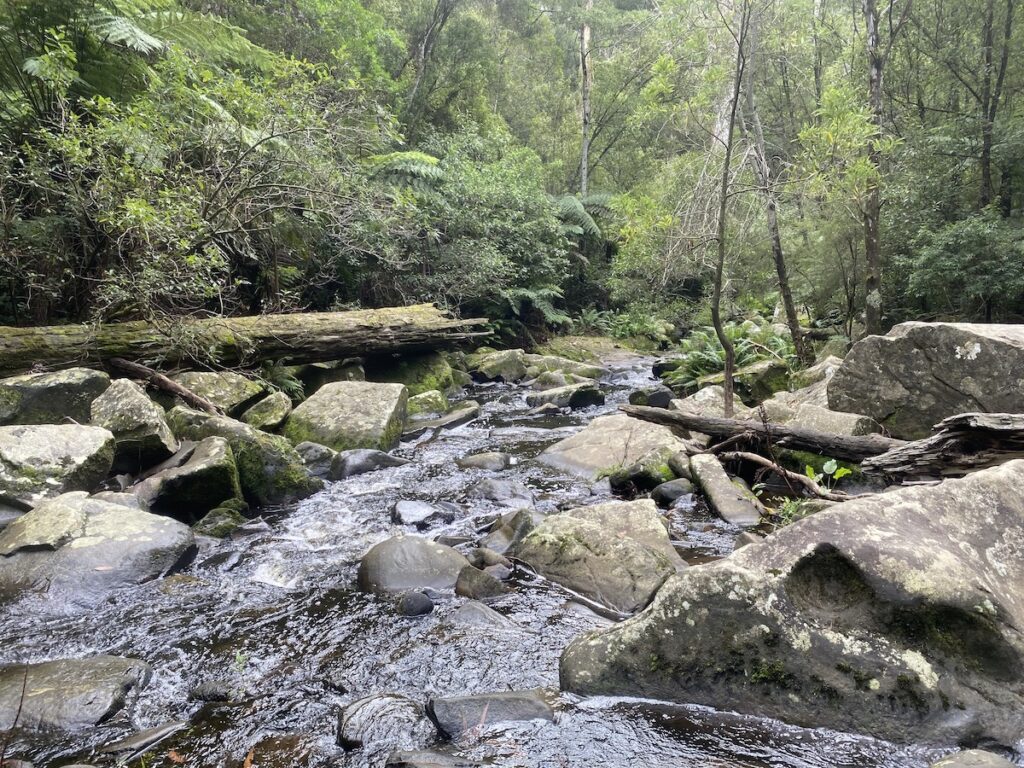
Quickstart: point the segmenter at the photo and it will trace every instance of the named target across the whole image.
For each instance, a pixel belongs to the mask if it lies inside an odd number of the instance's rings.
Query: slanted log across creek
[[[691,414],[650,407],[624,405],[619,409],[633,417],[679,430],[700,432],[721,439],[728,438],[748,433],[784,447],[800,450],[808,450],[839,459],[857,462],[906,445],[904,441],[897,440],[876,434],[857,436],[839,435],[800,428],[795,426],[770,423],[766,425],[760,421],[731,419]]]
[[[108,324],[31,327],[0,327],[0,377],[20,373],[36,367],[59,368],[78,366],[107,366],[116,357],[157,367],[168,367],[194,359],[214,360],[222,366],[254,365],[267,360],[306,363],[374,353],[434,349],[487,334],[478,329],[488,321],[482,318],[456,319],[429,303],[403,307],[336,312],[280,314],[227,318],[181,319],[166,327],[142,321]]]

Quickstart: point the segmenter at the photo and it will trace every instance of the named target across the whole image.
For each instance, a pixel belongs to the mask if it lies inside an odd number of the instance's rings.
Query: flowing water
[[[539,511],[549,512],[608,493],[606,485],[592,485],[545,468],[534,460],[542,449],[623,402],[631,389],[650,384],[650,359],[612,360],[607,405],[556,417],[528,416],[524,391],[503,385],[477,386],[468,394],[484,403],[483,417],[468,425],[403,444],[397,452],[414,462],[335,483],[294,508],[267,513],[225,541],[205,540],[193,565],[181,574],[120,592],[103,605],[82,611],[31,597],[1,610],[0,664],[109,653],[139,658],[153,665],[153,680],[124,712],[99,728],[59,740],[19,734],[6,754],[33,759],[37,766],[61,766],[84,761],[98,766],[112,763],[92,750],[136,731],[177,720],[189,723],[130,765],[153,766],[381,766],[393,746],[386,730],[362,749],[347,753],[336,745],[338,711],[347,703],[375,692],[398,692],[422,702],[433,696],[558,686],[558,654],[573,636],[609,622],[551,584],[523,576],[512,593],[491,605],[511,621],[501,628],[468,627],[451,619],[463,598],[441,598],[432,614],[415,620],[398,616],[392,602],[359,593],[354,587],[357,561],[371,545],[403,530],[390,521],[390,507],[400,499],[461,502],[465,516],[427,531],[427,535],[474,536],[503,509],[492,502],[466,501],[466,490],[491,472],[457,469],[456,458],[487,450],[508,451],[519,461],[500,475],[531,487]],[[555,722],[500,724],[474,731],[442,749],[495,766],[650,766],[925,767],[942,751],[894,745],[861,736],[800,728],[708,709],[625,699],[582,699],[562,694]],[[684,558],[696,563],[729,553],[736,532],[694,503],[674,511],[673,532]],[[231,689],[231,703],[205,704],[188,699],[195,685],[217,680]]]

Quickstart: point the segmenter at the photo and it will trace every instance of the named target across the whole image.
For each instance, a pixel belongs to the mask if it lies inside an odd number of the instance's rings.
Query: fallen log
[[[287,314],[176,320],[165,328],[143,321],[109,324],[36,327],[0,327],[0,375],[11,375],[39,367],[49,369],[79,366],[108,366],[113,358],[121,358],[157,368],[174,366],[184,362],[216,363],[225,366],[252,366],[264,361],[286,360],[294,364],[316,362],[366,354],[434,349],[488,334],[477,329],[488,321],[482,318],[456,319],[430,304],[403,307],[336,312]]]
[[[864,472],[896,478],[961,476],[970,472],[1024,457],[1024,414],[990,413],[971,412],[948,417],[934,427],[935,432],[932,436],[907,443],[864,461],[862,467]]]
[[[875,434],[860,436],[839,435],[801,428],[797,426],[767,423],[751,420],[740,420],[698,415],[651,407],[622,405],[619,409],[635,418],[666,426],[678,432],[699,432],[720,439],[728,438],[749,433],[754,437],[788,448],[812,451],[826,456],[849,461],[860,462],[869,457],[875,456],[907,444],[902,441]]]

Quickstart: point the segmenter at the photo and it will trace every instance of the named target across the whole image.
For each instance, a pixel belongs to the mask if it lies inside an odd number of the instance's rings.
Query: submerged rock
[[[448,591],[453,590],[461,570],[469,564],[467,559],[454,549],[418,536],[397,536],[379,543],[370,549],[360,562],[358,570],[358,584],[361,591],[382,594],[429,588]]]
[[[951,415],[972,411],[1024,413],[1024,390],[1019,384],[1024,378],[1024,326],[957,323],[931,323],[909,322],[897,325],[884,336],[869,336],[856,343],[828,384],[828,404],[834,410],[865,414],[879,422],[894,438],[915,439],[929,435],[934,424]]]
[[[500,506],[519,508],[532,506],[534,499],[534,494],[527,486],[516,481],[488,477],[479,481],[468,489],[467,496],[470,500],[488,500]]]
[[[381,693],[365,697],[346,706],[339,719],[338,734],[338,744],[347,750],[363,747],[370,748],[385,746],[401,749],[414,749],[424,746],[434,739],[433,727],[421,704],[399,694]]]
[[[198,441],[213,436],[223,437],[228,441],[234,457],[243,494],[250,503],[257,506],[290,503],[309,496],[321,487],[321,481],[309,475],[301,459],[289,442],[280,436],[267,434],[247,424],[230,418],[208,414],[178,406],[169,412],[168,419],[178,438]]]
[[[389,755],[385,763],[385,768],[474,768],[483,764],[464,758],[458,757],[434,750],[396,750]]]
[[[409,460],[394,456],[382,451],[367,449],[356,449],[344,451],[335,454],[330,466],[329,475],[331,480],[340,480],[350,477],[381,469],[398,467],[410,464]]]
[[[644,608],[668,577],[684,565],[671,543],[667,529],[650,499],[631,502],[611,502],[575,509],[546,518],[516,545],[515,555],[550,580],[617,611],[628,613]]]
[[[30,425],[63,423],[68,420],[83,424],[90,422],[90,404],[105,391],[110,384],[109,376],[102,372],[87,368],[71,368],[64,370],[46,373],[28,374],[0,379],[0,425],[17,424]]]
[[[779,719],[802,726],[835,728],[900,741],[1014,743],[1024,731],[1024,643],[1019,630],[1024,618],[1019,586],[1024,580],[1024,495],[1024,461],[1018,460],[935,486],[913,486],[847,502],[792,524],[714,564],[693,567],[668,579],[649,608],[626,622],[576,639],[561,656],[562,687],[586,695],[631,695],[699,704]]]
[[[115,451],[113,471],[132,474],[165,460],[178,450],[178,443],[167,422],[164,410],[150,399],[139,385],[127,379],[117,379],[91,403],[91,424],[110,430],[115,439]]]
[[[418,500],[400,500],[392,507],[391,520],[397,524],[415,526],[419,528],[425,528],[431,523],[444,519],[451,519],[452,511],[442,506]]]
[[[1008,760],[993,753],[976,749],[971,749],[948,756],[932,764],[931,768],[1013,768],[1014,764]]]
[[[327,384],[295,408],[285,424],[284,434],[295,444],[305,441],[317,442],[339,451],[362,449],[390,450],[398,445],[406,416],[408,391],[403,384],[394,384],[348,381]]]
[[[632,465],[651,451],[666,447],[674,452],[686,449],[685,443],[676,437],[668,428],[635,419],[624,414],[613,414],[596,418],[581,431],[547,448],[539,457],[541,462],[560,470],[591,479],[595,479],[619,468]]]
[[[492,575],[471,565],[467,565],[459,573],[455,587],[455,594],[475,600],[485,600],[501,596],[508,592],[509,588]]]
[[[194,552],[194,537],[188,527],[177,521],[121,504],[90,498],[83,492],[73,492],[44,502],[9,525],[0,534],[0,596],[12,598],[29,591],[66,595],[76,602],[90,602],[101,598],[111,590],[150,580],[174,568]]]
[[[539,720],[554,721],[554,711],[542,690],[528,691],[509,691],[432,699],[427,706],[427,712],[436,724],[441,735],[448,738],[454,738],[471,729],[482,729],[499,722]]]
[[[112,467],[115,449],[115,438],[111,432],[101,427],[72,425],[27,425],[0,427],[0,493],[29,505],[68,491],[91,490],[105,478]]]
[[[0,731],[11,729],[17,716],[17,726],[30,729],[74,731],[86,729],[108,720],[124,707],[130,694],[146,686],[151,676],[150,665],[135,659],[113,656],[96,656],[83,659],[65,659],[32,664],[27,665],[10,665],[0,669]]]
[[[432,612],[434,608],[434,604],[430,597],[420,591],[410,590],[401,594],[397,603],[397,610],[400,615],[408,617],[416,617],[426,615]]]

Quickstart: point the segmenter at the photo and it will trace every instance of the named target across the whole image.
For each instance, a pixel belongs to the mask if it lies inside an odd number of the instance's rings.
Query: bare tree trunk
[[[754,92],[758,37],[758,20],[755,15],[751,20],[749,36],[750,42],[747,64],[746,107],[744,115],[744,130],[752,135],[754,150],[751,161],[760,190],[765,202],[767,223],[773,258],[787,322],[798,358],[804,364],[813,363],[813,352],[803,335],[792,295],[777,216],[778,198],[767,152],[763,129]],[[751,125],[746,125],[748,119]]]
[[[880,182],[877,175],[881,172],[881,155],[878,144],[882,128],[883,93],[882,88],[885,59],[881,47],[878,27],[879,15],[876,0],[862,0],[867,32],[867,47],[869,62],[869,102],[872,120],[877,135],[869,141],[868,152],[869,159],[876,172],[876,176],[870,181],[863,216],[865,239],[866,273],[865,286],[865,318],[866,334],[872,335],[881,333],[882,300],[881,296],[882,264],[880,236]]]
[[[1005,14],[1000,59],[997,67],[995,60],[995,0],[986,0],[982,37],[982,84],[981,89],[982,141],[980,161],[981,169],[981,187],[979,195],[979,204],[982,208],[991,204],[995,198],[992,162],[992,153],[994,142],[994,129],[1002,92],[1008,61],[1014,9],[1016,0],[1007,0]]]
[[[591,40],[591,29],[589,19],[589,15],[593,7],[593,0],[583,0],[583,18],[580,30],[580,63],[581,85],[581,130],[580,189],[581,197],[588,194],[590,162],[589,158],[591,138],[591,93],[593,85],[593,72],[590,54]]]
[[[750,15],[749,0],[742,0],[740,26],[735,33],[736,55],[732,92],[729,104],[720,188],[716,237],[717,249],[711,308],[713,326],[725,352],[724,371],[724,414],[726,418],[732,418],[734,407],[734,387],[735,349],[725,330],[721,315],[721,306],[725,261],[727,253],[727,221],[732,159],[736,121],[746,61],[746,37]]]

